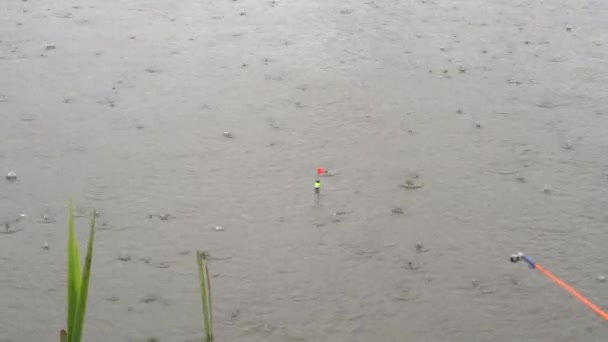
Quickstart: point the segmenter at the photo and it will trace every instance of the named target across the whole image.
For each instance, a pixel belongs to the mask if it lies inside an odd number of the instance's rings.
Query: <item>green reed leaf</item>
[[[72,203],[70,200],[68,211],[68,229],[67,252],[67,315],[66,328],[68,333],[72,332],[78,303],[80,284],[79,255],[77,243],[74,234],[73,212]],[[68,334],[68,338],[72,335]]]
[[[83,268],[82,279],[80,285],[77,310],[76,311],[75,319],[73,325],[73,329],[70,333],[69,338],[70,342],[80,342],[82,335],[85,316],[91,267],[93,254],[93,246],[95,230],[95,208],[93,211],[86,254]]]
[[[197,250],[197,261],[199,280],[200,292],[202,305],[203,317],[203,321],[205,337],[205,342],[212,342],[213,338],[211,322],[211,310],[209,298],[208,283],[209,285],[207,265],[204,259],[204,254]]]

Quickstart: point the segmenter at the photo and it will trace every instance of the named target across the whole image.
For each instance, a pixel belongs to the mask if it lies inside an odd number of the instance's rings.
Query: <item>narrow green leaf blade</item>
[[[67,291],[67,313],[66,326],[67,332],[71,332],[73,328],[73,324],[77,306],[79,286],[80,282],[79,275],[79,258],[76,239],[75,240],[74,231],[72,203],[70,200],[68,208],[68,230],[67,253],[67,285],[66,283]]]
[[[205,261],[204,266],[206,278],[207,291],[208,305],[208,309],[207,307],[209,317],[208,322],[209,320],[209,335],[210,341],[213,341],[213,325],[212,304],[212,300],[211,289],[209,272],[207,263]]]
[[[206,290],[206,286],[205,273],[203,269],[203,254],[199,251],[197,251],[197,261],[199,280],[200,291],[202,306],[203,317],[203,321],[205,337],[205,342],[211,342],[212,340],[211,329],[210,324],[210,320],[207,291]]]
[[[86,310],[87,299],[91,266],[93,254],[93,248],[95,229],[95,211],[94,209],[91,223],[87,250],[83,267],[81,286],[79,292],[78,304],[74,324],[74,329],[70,333],[70,342],[80,342],[82,336],[84,321]]]
[[[66,331],[62,329],[60,333],[60,342],[68,342],[68,338],[67,333]]]

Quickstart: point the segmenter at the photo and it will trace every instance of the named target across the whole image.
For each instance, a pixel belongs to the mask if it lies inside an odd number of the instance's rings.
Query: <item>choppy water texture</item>
[[[85,333],[86,341],[197,341],[202,335],[194,250],[204,249],[210,252],[217,338],[226,341],[606,341],[608,327],[545,277],[507,259],[512,252],[520,249],[608,310],[608,283],[597,282],[596,276],[607,273],[607,226],[608,139],[607,1],[326,1],[126,1],[54,2],[3,0],[0,7],[0,172],[17,171],[18,182],[0,181],[0,220],[10,221],[14,234],[0,234],[0,341],[52,341],[65,321],[64,259],[66,204],[71,197],[82,213],[94,205],[100,212]],[[340,171],[335,177],[322,177],[321,197],[316,201],[313,189],[316,167]],[[84,217],[77,220],[79,241],[85,243],[88,222]],[[416,172],[418,190],[399,187]],[[416,253],[419,239],[428,251]],[[29,216],[13,222],[21,212]]]

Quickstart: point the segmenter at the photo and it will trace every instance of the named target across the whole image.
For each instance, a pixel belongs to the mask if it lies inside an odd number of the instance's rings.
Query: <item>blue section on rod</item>
[[[528,257],[524,255],[520,257],[523,260],[528,264],[529,268],[533,269],[535,268],[535,264],[533,260]]]

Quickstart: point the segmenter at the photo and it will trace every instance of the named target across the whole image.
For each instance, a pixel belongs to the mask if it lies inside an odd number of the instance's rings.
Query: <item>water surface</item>
[[[162,341],[196,341],[201,339],[201,314],[195,263],[195,249],[205,249],[220,260],[211,261],[217,338],[224,341],[606,341],[607,325],[543,276],[508,262],[509,254],[521,249],[607,310],[607,287],[595,278],[607,273],[606,256],[608,115],[604,86],[608,80],[606,38],[608,5],[601,1],[292,1],[93,1],[85,3],[4,0],[0,6],[0,171],[17,170],[18,182],[0,182],[0,220],[9,221],[26,212],[27,218],[11,225],[16,234],[0,234],[0,341],[46,341],[55,337],[64,324],[65,240],[66,205],[70,197],[78,208],[96,207],[100,212],[85,332],[86,341],[144,341],[152,336]],[[322,178],[322,194],[317,201],[313,189],[317,166],[339,171],[338,176]],[[424,187],[411,191],[397,186],[416,171]],[[84,245],[88,221],[79,217],[77,235]],[[169,220],[149,219],[149,213],[175,215]],[[429,252],[415,253],[415,242],[422,241]],[[132,258],[127,263],[117,260],[123,250]],[[55,219],[53,223],[39,222],[43,214]],[[393,206],[403,207],[404,214],[390,213]],[[221,232],[211,230],[215,224],[227,228]],[[407,270],[408,260],[420,269]]]

